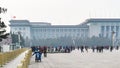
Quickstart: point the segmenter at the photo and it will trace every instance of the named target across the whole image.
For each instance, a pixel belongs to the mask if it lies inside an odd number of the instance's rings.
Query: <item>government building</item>
[[[87,27],[90,27],[85,24],[77,25],[51,25],[50,23],[42,22],[31,22],[27,20],[10,20],[10,23],[11,33],[17,34],[19,33],[23,36],[25,40],[29,40],[29,42],[32,41],[31,45],[32,44],[33,45],[37,43],[37,41],[38,43],[40,39],[47,39],[54,38],[67,37],[71,37],[72,39],[81,38],[85,38],[89,37],[89,28]]]
[[[120,19],[116,19],[96,18],[97,19],[90,18],[92,19],[87,19],[84,23],[77,25],[51,25],[51,23],[43,22],[31,22],[28,20],[12,20],[8,21],[10,22],[11,33],[15,33],[16,34],[20,33],[24,38],[25,40],[29,40],[30,43],[31,41],[31,45],[35,44],[32,42],[39,42],[40,39],[58,38],[63,37],[70,37],[74,39],[79,38],[84,38],[82,39],[95,36],[98,37],[104,37],[109,38],[111,39],[113,31],[114,33],[115,40],[119,40],[120,38]]]

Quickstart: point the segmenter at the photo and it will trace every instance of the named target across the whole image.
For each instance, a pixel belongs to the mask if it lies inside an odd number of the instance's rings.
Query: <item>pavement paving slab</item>
[[[87,52],[81,53],[80,50],[75,50],[70,53],[49,53],[47,57],[46,58],[42,56],[42,62],[35,62],[35,56],[32,56],[30,63],[29,68],[120,68],[120,50],[114,50],[113,52],[107,51],[109,50],[104,50],[104,52],[102,53],[93,53],[90,49],[89,52]]]

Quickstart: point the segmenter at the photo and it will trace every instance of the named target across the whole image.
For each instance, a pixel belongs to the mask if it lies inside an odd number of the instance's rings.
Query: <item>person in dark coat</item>
[[[112,52],[113,48],[113,46],[110,46],[110,52]]]
[[[47,47],[45,45],[43,48],[44,57],[47,57]]]
[[[35,51],[35,47],[33,47],[35,46],[31,47],[33,53]]]
[[[82,46],[79,48],[81,49],[81,53],[85,51],[83,49],[85,48]]]
[[[95,52],[96,47],[94,46],[92,46],[92,51]]]
[[[41,61],[42,52],[41,52],[38,50],[37,50],[32,54],[35,55],[35,62],[40,62],[38,61],[42,62]]]
[[[85,48],[86,52],[88,52],[88,46],[83,47]]]
[[[119,46],[116,46],[116,50],[120,49],[119,48]]]

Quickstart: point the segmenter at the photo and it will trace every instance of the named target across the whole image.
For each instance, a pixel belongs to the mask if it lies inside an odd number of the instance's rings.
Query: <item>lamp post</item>
[[[18,43],[20,48],[21,48],[20,41],[21,43],[20,34],[22,33],[18,32]]]
[[[75,45],[75,40],[76,39],[72,38],[73,45],[75,46],[76,44]]]
[[[114,37],[115,33],[116,32],[112,31],[112,46],[114,46]]]

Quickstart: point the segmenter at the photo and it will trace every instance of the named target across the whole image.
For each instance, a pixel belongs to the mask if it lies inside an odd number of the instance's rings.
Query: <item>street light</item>
[[[76,45],[75,42],[75,38],[72,38],[73,45],[75,46]]]
[[[112,46],[114,46],[114,37],[115,33],[116,32],[112,31]]]
[[[20,41],[21,43],[20,34],[22,33],[18,32],[18,43],[21,49]]]

